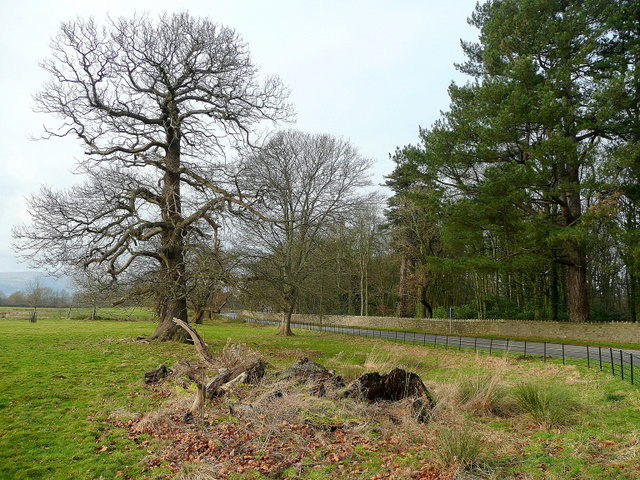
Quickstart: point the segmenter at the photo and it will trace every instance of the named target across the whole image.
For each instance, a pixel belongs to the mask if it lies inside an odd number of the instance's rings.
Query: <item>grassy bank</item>
[[[85,321],[41,318],[38,322],[0,318],[0,479],[77,479],[162,478],[306,478],[445,478],[443,472],[463,478],[598,479],[640,479],[640,389],[593,370],[531,359],[495,358],[463,352],[395,344],[381,340],[351,337],[311,331],[297,331],[293,338],[275,337],[275,329],[222,320],[197,327],[214,352],[220,352],[229,339],[263,353],[274,371],[286,368],[303,355],[334,370],[349,381],[368,371],[387,371],[399,365],[420,375],[439,402],[428,425],[400,415],[386,423],[377,410],[350,403],[322,404],[322,413],[305,411],[299,403],[286,412],[286,425],[301,425],[310,420],[350,426],[322,432],[315,455],[311,449],[293,466],[268,476],[257,469],[220,477],[220,470],[206,477],[199,462],[168,463],[162,461],[163,453],[174,440],[149,433],[132,433],[131,422],[164,408],[169,401],[187,405],[193,390],[170,385],[163,390],[145,388],[142,375],[162,362],[170,366],[178,359],[196,359],[193,346],[178,344],[150,344],[131,340],[152,332],[155,324],[146,322]],[[229,397],[209,407],[207,415],[218,420],[207,427],[198,426],[198,435],[213,439],[220,429],[241,428],[247,436],[246,417],[229,415],[230,407],[249,400]],[[273,416],[272,408],[251,418],[268,430],[255,437],[264,450],[252,456],[267,455],[272,437],[284,434],[283,417]]]

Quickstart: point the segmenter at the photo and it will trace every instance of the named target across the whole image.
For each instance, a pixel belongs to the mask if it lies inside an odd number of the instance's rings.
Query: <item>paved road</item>
[[[640,350],[611,348],[607,347],[564,344],[498,339],[494,339],[460,336],[427,334],[412,332],[381,330],[372,330],[363,328],[328,325],[318,326],[320,325],[292,323],[292,327],[329,331],[340,333],[372,337],[384,338],[414,344],[425,344],[440,345],[446,348],[469,348],[493,351],[504,351],[512,353],[519,353],[525,357],[530,356],[583,359],[587,359],[590,365],[599,365],[601,369],[603,364],[618,365],[640,366]],[[260,323],[277,324],[277,322],[250,320]]]

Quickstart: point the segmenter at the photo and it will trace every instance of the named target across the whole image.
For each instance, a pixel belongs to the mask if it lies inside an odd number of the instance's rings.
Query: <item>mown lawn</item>
[[[427,462],[442,463],[445,454],[447,431],[480,438],[475,457],[458,471],[458,478],[603,479],[640,479],[640,389],[595,370],[532,359],[495,358],[463,352],[395,344],[386,341],[304,331],[291,338],[276,337],[272,327],[258,327],[232,321],[220,320],[197,328],[214,352],[219,352],[229,339],[263,353],[274,371],[284,369],[302,355],[335,370],[349,381],[366,372],[401,366],[419,374],[438,400],[437,411],[428,425],[398,423],[398,432],[385,432],[400,441],[394,444],[377,425],[355,426],[361,439],[366,434],[376,435],[377,451],[355,448],[340,470],[328,459],[305,459],[296,467],[280,472],[278,478],[430,478],[415,476]],[[149,462],[172,441],[145,434],[133,435],[112,419],[136,418],[160,408],[168,400],[143,384],[143,373],[163,363],[170,366],[178,359],[196,359],[194,347],[184,344],[150,344],[132,340],[153,332],[153,322],[89,321],[41,318],[37,323],[7,318],[0,320],[0,479],[73,479],[170,478],[169,464],[148,469]],[[559,388],[578,404],[570,422],[544,426],[509,402],[494,399],[498,408],[475,405],[460,393],[470,378],[480,385],[499,384],[499,397],[510,398],[518,385],[532,381],[544,388]],[[188,474],[196,469],[187,462],[176,478],[214,478]],[[229,478],[270,478],[256,472]],[[171,398],[192,393],[169,388]],[[411,428],[411,436],[402,437],[400,430]],[[243,419],[232,418],[236,425]]]

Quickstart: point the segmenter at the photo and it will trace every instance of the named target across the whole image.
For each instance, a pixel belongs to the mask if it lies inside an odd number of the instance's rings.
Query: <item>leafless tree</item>
[[[32,280],[30,280],[26,286],[25,292],[25,296],[28,301],[29,306],[33,308],[29,318],[31,323],[37,323],[38,309],[41,305],[44,297],[51,291],[43,286],[41,277],[37,277]]]
[[[185,256],[191,245],[201,244],[211,232],[219,214],[248,207],[251,202],[228,173],[225,157],[234,148],[250,146],[263,121],[275,122],[289,119],[293,113],[286,100],[288,93],[276,76],[260,80],[246,45],[232,29],[184,13],[162,16],[155,22],[145,15],[111,20],[105,28],[83,18],[63,24],[57,37],[51,42],[52,56],[42,64],[51,77],[35,97],[37,109],[61,119],[56,128],[46,128],[46,137],[76,136],[82,142],[86,153],[76,168],[87,177],[85,183],[60,192],[45,186],[28,200],[32,224],[14,229],[15,248],[36,265],[60,270],[69,265],[87,269],[98,268],[115,277],[136,267],[141,259],[152,259],[156,264],[157,283],[164,287],[157,292],[162,314],[153,339],[181,339],[185,333],[170,320],[174,317],[187,320],[187,298]]]
[[[263,217],[276,221],[251,222],[245,225],[240,238],[251,259],[249,266],[251,278],[269,284],[278,294],[280,305],[284,313],[279,335],[291,335],[290,320],[300,294],[300,289],[306,278],[313,274],[317,264],[313,262],[320,240],[328,234],[336,223],[341,222],[361,204],[362,198],[361,188],[370,184],[368,178],[371,161],[360,155],[357,149],[348,142],[328,135],[314,135],[292,130],[276,133],[259,153],[250,157],[245,165],[248,182],[260,189],[262,201],[259,207]]]

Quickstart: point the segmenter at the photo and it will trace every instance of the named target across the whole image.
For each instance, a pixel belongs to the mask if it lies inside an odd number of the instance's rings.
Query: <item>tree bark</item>
[[[186,341],[186,331],[179,327],[172,319],[177,318],[187,323],[188,319],[186,293],[187,289],[186,268],[184,257],[184,236],[181,195],[181,143],[180,122],[178,108],[170,95],[162,107],[163,115],[163,124],[166,134],[166,155],[165,160],[166,170],[162,179],[163,183],[161,212],[164,228],[161,237],[161,249],[163,288],[161,295],[165,295],[165,307],[156,330],[149,339],[167,341]]]
[[[203,362],[211,369],[215,369],[216,367],[214,359],[210,353],[206,344],[195,329],[194,329],[184,321],[178,318],[173,318],[172,321],[185,332],[189,334],[194,343],[195,348]]]
[[[196,324],[202,324],[203,322],[204,313],[205,313],[203,309],[199,309],[195,311],[193,318],[193,323]]]
[[[586,256],[583,251],[578,251],[576,256],[573,260],[573,265],[569,265],[567,271],[568,305],[569,318],[571,322],[588,322],[590,318],[589,299],[586,262]]]
[[[408,314],[408,277],[409,261],[406,255],[403,255],[401,260],[400,273],[400,277],[398,289],[398,299],[397,304],[396,313],[398,317],[406,317]]]
[[[287,307],[283,313],[283,316],[281,324],[277,334],[283,336],[295,336],[291,329],[291,319],[293,312],[293,307]]]
[[[288,290],[285,294],[285,304],[282,321],[279,329],[277,334],[283,336],[294,336],[294,335],[291,329],[291,320],[292,316],[297,300],[297,291],[295,287],[288,287]]]

